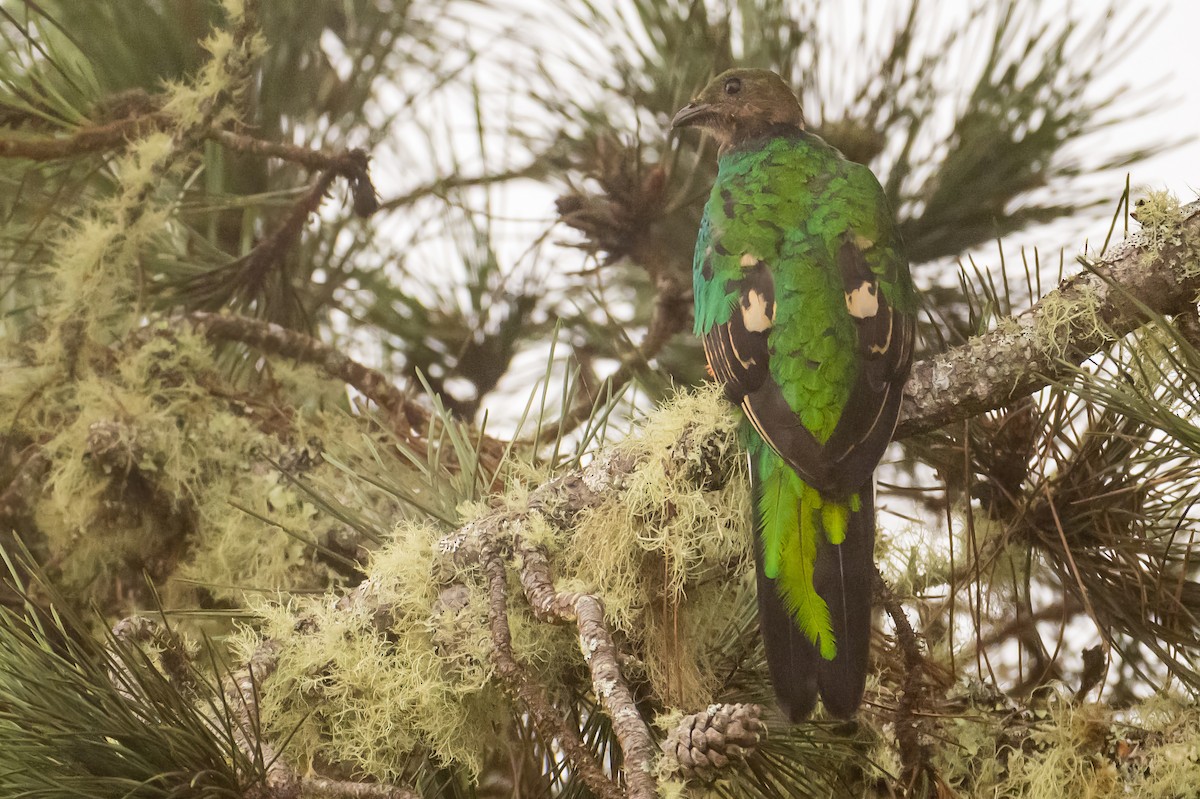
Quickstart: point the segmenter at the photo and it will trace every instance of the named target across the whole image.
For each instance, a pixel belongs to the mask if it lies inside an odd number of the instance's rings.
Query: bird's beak
[[[678,128],[695,124],[705,116],[709,115],[712,110],[712,106],[695,102],[692,102],[680,109],[672,119],[671,124],[672,128]]]

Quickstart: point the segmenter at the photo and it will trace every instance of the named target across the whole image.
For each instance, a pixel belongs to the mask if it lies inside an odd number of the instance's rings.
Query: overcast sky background
[[[1169,0],[1164,3],[1164,17],[1145,34],[1122,64],[1121,73],[1110,78],[1119,81],[1127,77],[1131,82],[1143,85],[1156,79],[1161,81],[1164,104],[1146,123],[1130,122],[1134,129],[1160,133],[1167,139],[1193,137],[1189,143],[1135,166],[1131,173],[1133,185],[1173,191],[1184,203],[1195,200],[1200,190],[1200,137],[1200,70],[1195,62],[1200,32],[1200,3],[1195,0]],[[1139,107],[1143,98],[1131,96],[1130,105]],[[1115,128],[1110,135],[1120,135],[1122,128]]]

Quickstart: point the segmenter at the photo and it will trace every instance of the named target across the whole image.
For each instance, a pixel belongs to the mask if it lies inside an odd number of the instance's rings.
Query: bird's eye
[[[742,90],[742,83],[740,79],[735,77],[727,80],[724,85],[724,90],[727,95],[736,95]]]

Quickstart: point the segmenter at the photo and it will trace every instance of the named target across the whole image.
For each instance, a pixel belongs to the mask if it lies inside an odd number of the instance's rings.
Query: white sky
[[[1195,0],[1167,0],[1161,4],[1164,8],[1164,18],[1156,24],[1122,62],[1122,78],[1143,85],[1161,79],[1162,96],[1167,102],[1154,113],[1153,120],[1139,127],[1137,121],[1128,123],[1131,130],[1162,134],[1167,138],[1191,136],[1193,141],[1138,165],[1131,171],[1133,186],[1143,185],[1153,189],[1169,189],[1184,203],[1195,200],[1200,190],[1200,134],[1200,70],[1196,65],[1196,50],[1200,33],[1200,3]],[[1116,128],[1111,135],[1119,135],[1123,128]]]

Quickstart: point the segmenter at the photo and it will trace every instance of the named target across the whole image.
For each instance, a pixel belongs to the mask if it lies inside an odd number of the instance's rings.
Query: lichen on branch
[[[1158,199],[1145,208],[1149,227],[1098,258],[1084,261],[1085,269],[1064,281],[1027,311],[1002,322],[994,329],[958,347],[914,364],[906,389],[897,438],[933,429],[1005,405],[1046,385],[1051,379],[1068,375],[1071,363],[1079,363],[1102,347],[1145,323],[1147,310],[1166,316],[1194,310],[1200,295],[1200,201],[1181,208]]]
[[[729,632],[753,602],[751,560],[744,528],[747,488],[736,453],[733,418],[715,387],[682,395],[654,414],[642,435],[630,438],[576,474],[567,474],[529,491],[518,487],[501,504],[448,534],[431,526],[401,523],[393,540],[373,557],[364,582],[340,602],[297,600],[291,608],[263,607],[266,626],[243,645],[248,653],[264,638],[281,647],[279,672],[263,686],[264,718],[278,733],[295,727],[300,756],[347,762],[383,780],[401,778],[393,770],[407,752],[423,748],[475,772],[493,742],[487,732],[504,714],[519,713],[504,696],[519,698],[545,735],[556,716],[571,718],[575,711],[559,703],[567,696],[590,694],[610,717],[630,763],[640,758],[648,780],[653,747],[626,681],[664,706],[705,706],[715,698],[716,676],[731,669]],[[524,590],[524,601],[507,592],[506,634],[499,637],[486,620],[495,617],[495,570],[500,567]],[[534,699],[520,686],[533,679],[547,699]],[[510,653],[497,662],[491,653],[497,646]],[[652,782],[635,795],[649,796]]]
[[[131,330],[138,318],[142,250],[171,229],[175,196],[158,191],[169,174],[185,169],[196,155],[198,145],[211,127],[231,114],[230,103],[251,78],[251,67],[266,45],[257,28],[256,4],[227,0],[228,29],[215,30],[203,44],[211,56],[193,80],[168,87],[159,115],[164,124],[134,142],[113,160],[110,169],[116,184],[113,195],[62,233],[55,245],[55,288],[47,316],[51,335],[41,355],[48,362],[61,362],[74,374],[79,358],[97,345],[103,346]]]

